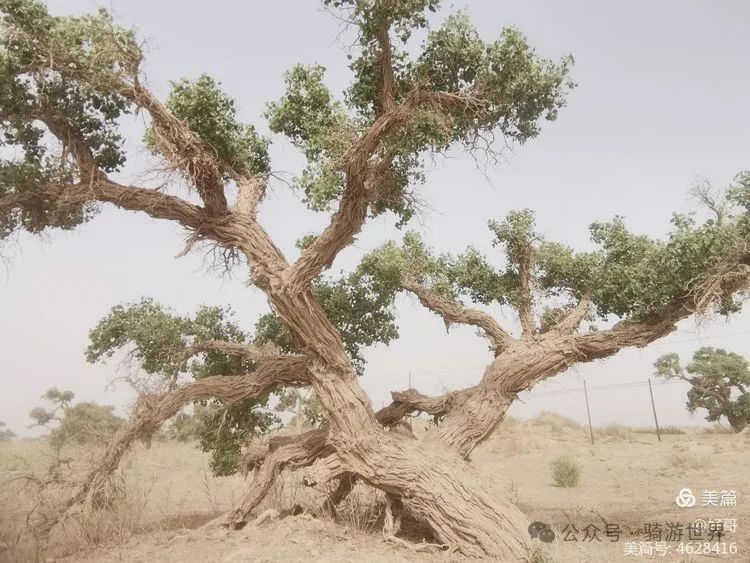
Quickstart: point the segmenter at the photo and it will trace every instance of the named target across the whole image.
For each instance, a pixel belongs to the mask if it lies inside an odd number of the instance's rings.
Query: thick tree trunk
[[[382,430],[372,434],[361,433],[349,441],[331,434],[327,428],[306,433],[296,442],[283,444],[268,455],[256,474],[248,493],[223,523],[233,527],[242,527],[250,518],[250,514],[264,497],[283,468],[309,466],[305,478],[310,486],[332,479],[356,475],[359,480],[401,500],[405,506],[428,523],[438,541],[470,557],[491,557],[506,561],[523,561],[530,557],[530,540],[527,533],[527,519],[517,508],[508,502],[490,496],[479,482],[473,469],[451,448],[438,442],[424,442],[398,438]]]
[[[734,416],[729,415],[727,418],[730,425],[734,432],[739,433],[743,431],[747,426],[747,422],[744,418],[740,417]]]
[[[404,505],[429,523],[438,541],[457,549],[468,557],[492,557],[504,561],[524,561],[530,558],[531,542],[527,532],[527,520],[517,507],[506,501],[490,497],[479,482],[473,469],[451,449],[439,444],[408,441],[401,442],[385,437],[379,441],[358,449],[355,472],[367,483],[401,499]]]
[[[451,446],[462,458],[468,459],[475,448],[487,439],[504,419],[509,408],[516,396],[492,388],[484,387],[480,385],[471,393],[456,402],[445,416],[440,424],[429,430],[425,439],[429,442],[444,443]]]
[[[471,470],[452,449],[438,444],[400,443],[386,432],[376,418],[368,398],[359,384],[340,337],[309,290],[298,291],[272,285],[262,271],[255,270],[254,282],[267,292],[276,311],[289,329],[300,351],[309,359],[308,370],[316,396],[326,411],[329,427],[325,445],[336,453],[325,460],[331,460],[336,471],[325,476],[326,480],[347,473],[354,474],[372,486],[401,499],[405,505],[428,522],[439,540],[469,556],[498,558],[505,561],[527,560],[530,552],[530,541],[526,531],[526,519],[516,507],[509,503],[490,498],[479,485],[472,483]],[[248,513],[262,496],[284,462],[278,452],[260,471],[258,482],[231,517],[234,526],[245,522]],[[270,254],[276,249],[268,248]]]
[[[486,369],[479,384],[463,394],[459,394],[440,424],[428,433],[427,439],[448,444],[457,451],[462,458],[468,459],[475,448],[487,439],[504,419],[508,409],[519,393],[539,381],[561,372],[569,366],[570,358],[562,339],[557,340],[531,343],[519,342],[513,345],[504,353],[496,357]]]

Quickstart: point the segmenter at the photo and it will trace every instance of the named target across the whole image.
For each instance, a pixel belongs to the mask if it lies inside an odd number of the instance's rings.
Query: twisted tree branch
[[[553,330],[561,334],[570,334],[574,332],[585,318],[593,306],[593,300],[587,295],[581,298],[576,306],[571,309],[553,328]]]
[[[452,323],[461,324],[466,324],[478,327],[491,342],[497,354],[507,348],[515,339],[506,331],[501,326],[491,315],[477,309],[468,308],[450,299],[436,293],[411,280],[406,280],[401,283],[403,289],[416,295],[422,305],[443,317],[447,327]]]
[[[521,254],[518,265],[519,279],[519,290],[518,309],[522,330],[523,337],[530,336],[534,334],[536,330],[533,311],[532,279],[533,273],[533,248],[530,243]]]
[[[123,82],[118,92],[139,107],[148,111],[151,116],[153,129],[159,135],[165,146],[172,149],[167,157],[174,165],[183,170],[196,188],[208,214],[217,217],[228,213],[228,207],[223,181],[215,151],[203,142],[182,122],[174,116],[164,104],[138,82],[131,85]]]

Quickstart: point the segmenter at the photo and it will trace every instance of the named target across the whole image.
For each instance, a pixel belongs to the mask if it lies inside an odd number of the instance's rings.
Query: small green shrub
[[[553,481],[557,487],[571,488],[576,487],[580,484],[581,469],[580,465],[574,460],[568,457],[563,456],[556,459],[551,463]]]

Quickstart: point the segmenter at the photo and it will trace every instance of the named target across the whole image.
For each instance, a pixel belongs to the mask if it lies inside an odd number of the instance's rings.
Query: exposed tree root
[[[401,530],[401,521],[403,509],[403,504],[400,499],[401,498],[386,493],[385,500],[386,500],[385,513],[385,519],[383,531],[384,535],[389,536],[394,536]]]
[[[278,519],[280,516],[280,512],[275,509],[268,509],[260,514],[252,523],[254,526],[259,526],[265,523],[265,522]]]
[[[401,538],[399,538],[393,535],[385,535],[384,539],[401,547],[417,552],[423,552],[432,553],[447,550],[450,546],[443,544],[436,544],[424,542],[420,543],[411,543]]]
[[[350,473],[345,473],[340,476],[339,481],[336,487],[326,498],[319,510],[319,512],[329,514],[335,514],[336,508],[350,494],[354,487],[357,480],[356,476]]]

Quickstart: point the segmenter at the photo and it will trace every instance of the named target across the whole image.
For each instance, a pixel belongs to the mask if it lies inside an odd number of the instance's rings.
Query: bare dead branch
[[[723,222],[726,211],[723,205],[719,202],[714,189],[708,179],[703,178],[691,188],[690,193],[698,202],[714,213],[717,222],[720,226]]]
[[[208,524],[225,526],[234,529],[241,529],[247,524],[250,514],[268,494],[276,480],[284,468],[296,462],[309,459],[309,453],[302,444],[293,443],[278,449],[268,455],[256,472],[249,488],[235,508],[226,515]]]
[[[278,360],[284,361],[287,359],[297,358],[302,359],[304,357],[290,354],[281,354],[279,348],[274,344],[269,342],[261,346],[257,346],[249,344],[224,341],[211,340],[196,342],[188,348],[188,353],[192,354],[207,351],[218,351],[234,356],[241,356],[258,362]]]
[[[327,483],[331,480],[340,476],[346,472],[337,454],[333,454],[328,456],[318,458],[312,464],[305,468],[303,476],[303,483],[307,486],[314,486]]]
[[[403,289],[416,295],[422,305],[443,317],[447,327],[452,323],[473,325],[480,328],[491,343],[497,354],[508,347],[515,339],[506,331],[500,325],[492,316],[482,311],[466,307],[459,303],[438,294],[424,287],[420,284],[412,280],[406,280],[401,283]]]
[[[248,521],[250,514],[267,495],[276,479],[284,468],[300,468],[309,466],[321,457],[332,455],[333,449],[327,444],[328,426],[324,425],[320,428],[293,436],[277,437],[271,440],[263,458],[259,449],[255,451],[255,466],[256,470],[251,487],[233,510],[213,523],[236,529],[244,527]]]
[[[532,336],[536,331],[533,309],[532,281],[533,259],[534,250],[530,243],[520,255],[518,264],[519,278],[519,287],[518,310],[522,329],[522,333],[524,337]]]
[[[236,212],[255,218],[258,204],[265,194],[267,186],[267,182],[265,178],[257,176],[248,178],[241,178],[237,179],[238,195],[234,208]]]
[[[392,400],[396,404],[407,406],[410,411],[418,411],[427,413],[436,416],[444,415],[455,403],[457,399],[464,395],[471,393],[471,388],[457,392],[447,393],[441,396],[433,397],[426,396],[413,389],[399,392],[395,391],[391,393]]]
[[[590,296],[586,295],[581,298],[576,306],[571,309],[553,328],[553,330],[561,334],[570,334],[577,330],[580,324],[586,317],[590,311],[593,304]]]
[[[395,78],[392,57],[392,50],[390,38],[390,25],[388,21],[384,21],[379,27],[377,31],[377,39],[380,45],[379,65],[381,77],[381,86],[378,99],[379,105],[378,111],[380,115],[391,112],[395,104]]]

